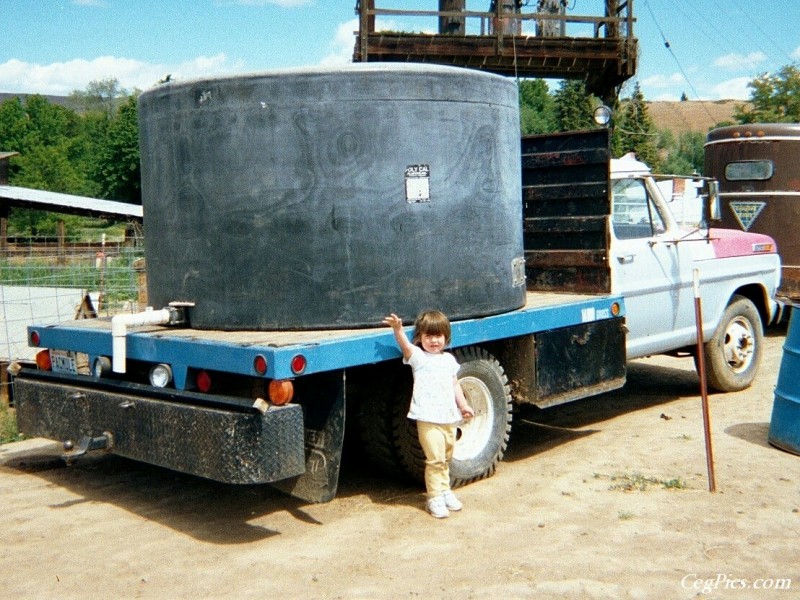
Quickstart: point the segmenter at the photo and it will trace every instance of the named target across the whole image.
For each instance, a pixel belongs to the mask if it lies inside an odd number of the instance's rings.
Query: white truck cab
[[[699,272],[699,288],[703,318],[703,334],[709,386],[720,391],[733,391],[749,386],[756,372],[760,358],[763,327],[771,321],[776,311],[775,293],[780,282],[780,261],[774,240],[768,236],[730,230],[706,229],[702,223],[703,203],[709,198],[702,193],[703,179],[672,177],[658,181],[662,177],[653,175],[648,166],[630,154],[611,161],[612,206],[611,247],[612,292],[624,295],[627,313],[627,358],[632,359],[649,355],[693,353],[697,340],[693,281],[695,270]]]

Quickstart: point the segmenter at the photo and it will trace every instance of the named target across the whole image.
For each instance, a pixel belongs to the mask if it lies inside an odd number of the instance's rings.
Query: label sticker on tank
[[[410,203],[430,202],[430,169],[429,165],[420,164],[407,166],[405,170],[405,187],[406,201]]]
[[[525,270],[526,264],[524,257],[517,257],[512,260],[512,287],[517,287],[525,285],[526,278],[526,274]]]
[[[754,202],[730,202],[730,206],[734,214],[744,231],[748,231],[750,227],[766,205],[766,202]]]

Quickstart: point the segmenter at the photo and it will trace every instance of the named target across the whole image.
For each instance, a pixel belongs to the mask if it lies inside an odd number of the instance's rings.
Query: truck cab
[[[657,354],[693,353],[697,340],[694,280],[698,278],[703,320],[703,333],[709,384],[721,392],[742,389],[750,384],[757,370],[764,327],[776,314],[775,292],[780,282],[780,261],[774,240],[768,236],[737,231],[706,228],[704,216],[712,194],[707,193],[707,179],[656,176],[632,154],[611,161],[611,290],[624,296],[627,309],[627,358],[631,359]]]

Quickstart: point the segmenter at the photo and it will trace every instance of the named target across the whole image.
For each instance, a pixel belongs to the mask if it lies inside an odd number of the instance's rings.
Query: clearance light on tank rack
[[[266,374],[267,369],[268,365],[267,360],[263,355],[258,355],[254,358],[253,365],[254,369],[257,374],[262,376]]]
[[[770,243],[757,243],[752,245],[752,249],[753,253],[770,253],[774,252],[774,244]]]
[[[172,382],[173,376],[171,366],[162,363],[151,368],[149,375],[149,381],[154,387],[163,388],[167,387]]]
[[[617,302],[613,302],[611,306],[611,314],[615,317],[619,316],[621,313],[621,305]]]
[[[33,347],[38,347],[40,344],[40,336],[38,332],[37,331],[33,331],[30,336],[30,345]]]
[[[293,388],[293,382],[290,380],[273,380],[269,382],[268,389],[268,398],[273,405],[280,406],[287,404],[292,400],[294,391]]]
[[[205,370],[200,370],[197,374],[195,382],[198,390],[203,393],[206,393],[210,391],[212,383],[211,375]]]
[[[36,353],[36,363],[39,370],[48,371],[52,371],[52,364],[49,350],[42,350]]]
[[[307,366],[307,362],[306,358],[302,355],[295,355],[291,360],[290,367],[292,371],[295,375],[299,375],[303,373]]]

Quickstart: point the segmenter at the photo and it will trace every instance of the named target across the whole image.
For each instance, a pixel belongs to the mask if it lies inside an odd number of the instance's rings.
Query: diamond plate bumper
[[[128,458],[227,483],[246,484],[269,483],[303,474],[305,470],[304,428],[303,411],[299,404],[272,408],[264,414],[255,411],[210,407],[131,394],[36,379],[16,378],[13,384],[19,430],[26,435],[76,442],[86,436],[93,437],[110,433],[113,443],[109,451]]]

